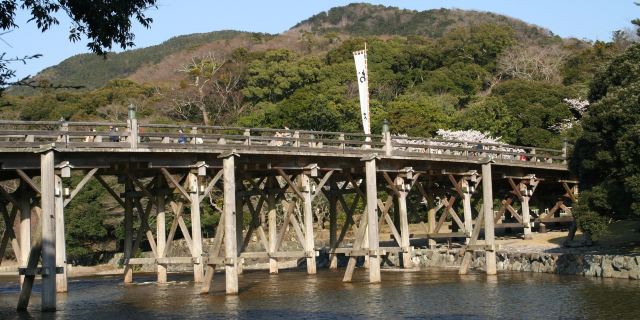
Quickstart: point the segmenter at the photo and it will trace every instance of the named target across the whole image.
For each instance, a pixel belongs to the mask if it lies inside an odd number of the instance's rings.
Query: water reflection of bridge
[[[525,238],[530,236],[533,224],[571,220],[571,216],[559,216],[559,212],[570,213],[570,204],[559,196],[549,210],[532,217],[529,202],[539,185],[559,185],[566,200],[576,200],[577,187],[566,167],[566,149],[560,150],[394,136],[385,131],[380,135],[292,130],[194,126],[182,133],[182,127],[171,125],[143,125],[132,119],[124,123],[0,121],[0,177],[4,184],[0,191],[1,211],[7,228],[2,240],[1,254],[10,243],[20,266],[21,286],[19,309],[27,307],[35,275],[42,275],[42,310],[56,310],[56,292],[66,292],[66,259],[64,235],[64,209],[92,178],[97,180],[124,210],[124,282],[132,282],[134,265],[156,264],[158,283],[167,282],[167,266],[177,264],[193,265],[194,282],[202,282],[202,291],[207,293],[216,268],[224,269],[227,294],[238,293],[237,273],[242,271],[242,259],[268,259],[271,273],[278,273],[278,259],[289,258],[305,259],[308,274],[315,273],[318,248],[314,241],[314,207],[321,194],[328,203],[330,268],[337,268],[336,254],[350,257],[343,281],[351,281],[358,257],[367,257],[370,282],[380,282],[380,263],[389,254],[398,254],[401,267],[411,267],[410,239],[408,197],[415,197],[427,205],[423,236],[432,245],[439,238],[467,238],[464,253],[485,249],[488,260],[486,273],[495,273],[494,228],[521,228]],[[203,253],[201,210],[208,205],[221,212],[212,249]],[[191,255],[186,257],[168,257],[168,247],[179,231],[187,242]],[[508,187],[510,196],[503,198],[497,211],[493,204],[495,183]],[[393,240],[388,246],[380,247],[379,230],[381,224],[387,224]],[[281,245],[290,235],[299,241],[302,251],[284,251]],[[143,243],[151,248],[153,258],[133,257]],[[483,208],[474,212],[471,199],[482,189]],[[248,253],[247,247],[253,236],[264,250]],[[454,232],[444,231],[447,220],[458,229]],[[219,206],[203,200],[209,197],[223,200]],[[351,233],[352,243],[347,246],[342,242]],[[483,229],[485,242],[477,241]],[[150,227],[150,218],[155,221],[156,229]],[[345,221],[338,224],[339,212]],[[461,272],[465,272],[469,265],[464,263]],[[214,190],[222,197],[213,197]]]

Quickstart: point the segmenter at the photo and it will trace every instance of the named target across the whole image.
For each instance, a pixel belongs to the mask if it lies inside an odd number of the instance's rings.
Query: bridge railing
[[[393,154],[402,155],[421,153],[443,157],[468,158],[493,158],[496,162],[523,161],[553,164],[566,164],[567,155],[566,152],[566,147],[560,150],[556,149],[543,148],[481,142],[473,143],[467,141],[447,140],[418,137],[398,136],[391,135],[388,139]]]
[[[231,145],[238,149],[307,151],[333,153],[360,152],[365,153],[373,151],[390,156],[417,156],[473,160],[490,157],[499,162],[525,161],[543,164],[566,164],[567,154],[566,146],[563,150],[490,143],[473,143],[462,141],[391,135],[388,131],[381,135],[369,134],[283,129],[232,127],[224,126],[190,126],[167,124],[140,124],[131,121],[123,122],[88,122],[0,120],[0,148],[21,148],[38,147],[43,144],[52,143],[77,148],[89,147],[94,148],[168,148],[209,149],[226,145]]]

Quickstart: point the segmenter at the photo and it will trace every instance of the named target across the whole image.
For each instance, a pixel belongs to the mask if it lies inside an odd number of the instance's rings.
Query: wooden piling
[[[268,213],[267,217],[268,221],[268,243],[269,247],[265,248],[269,253],[271,255],[275,253],[276,249],[277,236],[276,195],[273,191],[275,184],[275,177],[268,177],[266,185],[267,191],[267,197]],[[270,256],[269,259],[269,270],[270,274],[278,274],[278,263],[276,257]]]
[[[133,183],[127,176],[125,184],[124,216],[124,227],[125,231],[124,244],[124,283],[131,283],[133,280],[133,271],[129,261],[134,253],[133,251],[133,209],[134,203],[133,194],[134,190]]]
[[[32,245],[31,236],[31,215],[32,211],[31,200],[32,193],[30,191],[28,186],[22,181],[20,187],[20,195],[17,200],[19,204],[20,216],[20,232],[19,236],[20,238],[19,242],[21,251],[20,258],[21,256],[20,267],[27,267],[28,259]],[[24,280],[24,276],[20,275],[20,286],[22,287]]]
[[[161,174],[157,174],[156,191],[156,208],[157,212],[156,221],[156,234],[157,258],[165,258],[166,242],[166,223],[165,200],[165,177]],[[163,284],[167,282],[167,266],[159,263],[157,266],[157,283]]]
[[[55,220],[56,242],[56,266],[62,268],[62,273],[56,274],[56,292],[63,293],[67,292],[67,271],[65,237],[64,212],[64,188],[62,183],[62,179],[59,175],[55,175]]]
[[[223,213],[225,217],[224,222],[225,263],[226,294],[238,294],[238,282],[237,267],[238,261],[236,231],[236,203],[235,194],[236,190],[235,171],[235,163],[234,154],[230,154],[223,158],[223,174],[224,184],[223,188],[224,196],[224,200]]]
[[[522,217],[524,225],[525,225],[523,238],[526,240],[532,239],[531,228],[530,208],[529,205],[530,197],[528,194],[528,190],[525,190],[521,200]]]
[[[337,245],[337,216],[338,212],[337,207],[338,199],[336,193],[337,191],[333,183],[330,186],[331,189],[328,194],[329,210],[329,218],[330,222],[329,231],[329,238],[330,250],[335,250]],[[333,270],[337,269],[337,255],[334,253],[330,253],[330,264],[329,268]],[[347,223],[347,221],[344,222]]]
[[[244,204],[242,191],[238,189],[236,191],[236,195],[235,199],[236,203],[236,207],[235,211],[236,215],[236,235],[237,253],[237,257],[241,257],[240,256],[242,249],[242,245],[244,238],[243,239],[244,217]],[[242,258],[238,258],[237,267],[237,273],[242,275],[243,271],[243,263]]]
[[[491,249],[487,250],[485,255],[486,261],[486,275],[493,275],[497,274],[496,265],[495,238],[494,231],[493,203],[492,182],[491,161],[486,163],[482,164],[482,175],[483,197],[484,230],[485,242],[486,246],[491,246]]]
[[[374,283],[381,281],[380,272],[380,264],[378,252],[379,248],[379,244],[377,202],[377,183],[376,176],[377,174],[375,158],[365,161],[366,183],[366,195],[368,228],[369,252],[369,282]]]
[[[190,202],[192,247],[192,256],[194,260],[193,272],[194,276],[194,282],[199,283],[203,282],[204,272],[202,253],[203,253],[202,246],[201,216],[200,211],[199,181],[197,171],[193,170],[188,174]]]
[[[464,177],[461,181],[462,181],[463,201],[463,211],[465,232],[469,234],[471,233],[473,228],[473,224],[471,206],[471,193],[469,183]],[[464,242],[468,244],[471,238],[466,238]]]
[[[405,181],[403,177],[399,175],[396,179],[396,185],[398,189],[397,202],[398,206],[398,210],[400,229],[400,247],[404,250],[401,254],[401,260],[403,268],[412,268],[411,254],[410,239],[408,217],[406,198],[408,193],[405,189]]]
[[[56,225],[55,216],[55,182],[54,161],[55,155],[53,149],[41,154],[41,204],[42,214],[41,218],[42,236],[42,265],[43,269],[41,289],[41,297],[42,301],[41,308],[42,311],[56,311],[56,234],[55,229]]]
[[[311,198],[311,188],[309,176],[305,173],[300,175],[302,188],[303,202],[304,233],[305,241],[304,248],[307,255],[306,261],[307,265],[307,274],[316,274],[316,255],[314,239],[313,216]]]

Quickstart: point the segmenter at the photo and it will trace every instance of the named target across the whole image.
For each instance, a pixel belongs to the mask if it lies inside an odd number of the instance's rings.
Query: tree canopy
[[[590,96],[592,103],[582,122],[584,132],[577,141],[571,162],[571,168],[579,176],[582,192],[575,213],[580,226],[597,237],[604,229],[605,219],[610,218],[616,219],[640,216],[640,143],[640,45],[634,45],[610,62],[607,67],[596,75],[591,85]]]

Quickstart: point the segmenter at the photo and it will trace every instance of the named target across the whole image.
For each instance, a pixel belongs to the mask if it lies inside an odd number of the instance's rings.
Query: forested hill
[[[486,12],[442,9],[422,11],[415,11],[377,5],[361,4],[352,4],[346,6],[333,8],[301,22],[282,35],[259,34],[236,31],[222,31],[185,35],[172,38],[161,44],[144,48],[111,54],[106,59],[92,54],[82,54],[71,57],[57,65],[46,69],[37,75],[37,79],[46,80],[52,83],[73,86],[82,85],[89,89],[101,87],[109,80],[129,77],[137,73],[150,72],[165,68],[177,67],[172,61],[175,56],[183,57],[190,52],[196,51],[203,46],[218,51],[222,47],[231,45],[236,47],[252,45],[261,48],[287,48],[295,51],[302,49],[298,40],[310,41],[308,32],[325,37],[366,36],[424,36],[435,39],[441,38],[448,32],[457,28],[479,26],[485,24],[492,24],[506,26],[513,29],[518,39],[540,43],[551,43],[561,41],[559,37],[554,37],[549,31],[522,21],[497,14]],[[170,75],[165,73],[148,77],[140,76],[133,78],[147,82],[163,82],[173,80]],[[14,94],[30,94],[34,91],[22,89],[8,91]],[[324,50],[321,46],[312,48],[314,52]]]
[[[476,26],[486,24],[508,25],[516,32],[519,38],[539,42],[556,41],[560,38],[553,37],[550,31],[523,21],[495,13],[453,9],[439,9],[420,11],[402,9],[380,5],[373,5],[357,3],[346,6],[333,8],[313,16],[299,23],[291,29],[296,30],[306,30],[316,33],[329,33],[334,32],[360,36],[392,35],[411,36],[419,35],[438,39],[451,30],[460,27]]]
[[[82,54],[71,57],[54,66],[45,69],[37,75],[37,79],[46,80],[55,84],[75,86],[80,85],[84,86],[88,89],[93,89],[102,86],[110,80],[127,77],[134,73],[142,67],[159,63],[169,55],[182,51],[192,50],[207,43],[234,38],[247,33],[229,30],[185,35],[174,37],[158,45],[132,50],[125,51],[121,53],[109,53],[106,59],[95,54]],[[34,93],[32,91],[20,90],[8,91],[14,94]]]

